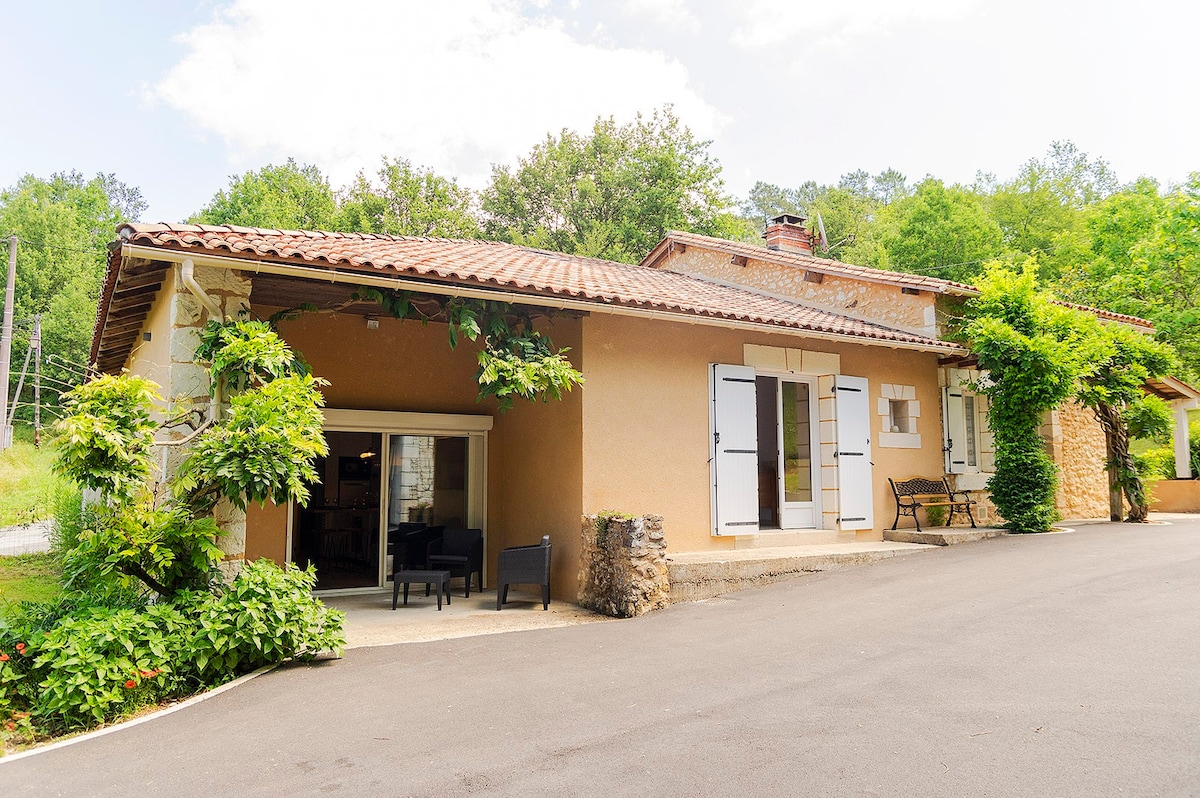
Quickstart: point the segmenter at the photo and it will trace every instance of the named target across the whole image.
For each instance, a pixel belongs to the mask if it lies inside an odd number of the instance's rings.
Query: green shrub
[[[0,627],[0,736],[19,734],[18,723],[41,732],[56,733],[112,720],[138,708],[220,684],[264,665],[294,659],[309,659],[325,650],[339,656],[344,648],[343,613],[325,608],[310,592],[315,581],[314,570],[281,569],[267,560],[247,564],[230,586],[218,593],[184,591],[171,601],[130,606],[96,606],[87,594],[75,593],[44,605],[23,605],[23,610]]]
[[[1174,479],[1176,475],[1174,453],[1173,449],[1168,447],[1151,449],[1139,455],[1132,455],[1139,475],[1142,479]]]
[[[227,677],[251,671],[264,665],[294,659],[308,659],[323,651],[341,652],[345,644],[342,626],[345,614],[325,607],[311,594],[317,575],[314,569],[281,569],[268,559],[248,563],[226,591],[199,604],[196,633],[189,649],[189,656],[198,674],[206,680],[222,681]]]

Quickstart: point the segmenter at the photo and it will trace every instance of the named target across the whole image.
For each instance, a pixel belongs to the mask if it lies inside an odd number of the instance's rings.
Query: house
[[[962,487],[982,488],[993,458],[984,397],[971,393],[970,352],[941,336],[945,313],[978,291],[962,283],[853,266],[815,257],[802,219],[784,215],[767,226],[767,248],[684,233],[670,233],[637,267],[490,242],[194,225],[124,224],[110,252],[92,347],[92,362],[103,372],[131,371],[157,381],[172,403],[208,400],[207,375],[191,356],[208,316],[268,315],[307,303],[318,308],[279,322],[279,333],[328,381],[326,427],[331,450],[308,507],[251,506],[244,517],[225,507],[222,545],[233,565],[243,557],[318,562],[320,589],[379,589],[388,581],[387,531],[421,522],[482,528],[489,581],[500,549],[554,536],[554,595],[573,598],[578,584],[580,515],[604,510],[661,515],[671,551],[721,551],[773,539],[782,545],[879,539],[894,517],[887,477],[952,474]],[[478,402],[473,348],[448,348],[446,324],[394,319],[354,294],[363,286],[507,302],[527,308],[584,375],[586,384],[555,403],[522,403],[502,414],[492,400]],[[1106,514],[1102,440],[1079,409],[1065,408],[1049,421],[1048,437],[1065,469],[1064,513]],[[178,450],[167,450],[162,464],[169,469]]]

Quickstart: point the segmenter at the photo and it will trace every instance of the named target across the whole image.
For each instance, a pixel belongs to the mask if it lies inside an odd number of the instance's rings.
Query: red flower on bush
[[[139,674],[144,678],[148,678],[155,675],[155,671],[145,670],[139,670]]]
[[[0,662],[4,662],[9,660],[10,658],[6,653],[0,652]]]
[[[24,651],[26,647],[26,644],[22,642],[18,642],[15,647],[16,651],[19,653]]]
[[[125,682],[124,687],[127,689],[134,689],[137,685],[134,680],[130,679]]]
[[[15,731],[15,724],[11,721],[10,721],[5,724],[6,728],[10,731]]]

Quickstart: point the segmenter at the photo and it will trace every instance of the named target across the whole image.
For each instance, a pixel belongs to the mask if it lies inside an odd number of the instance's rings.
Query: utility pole
[[[12,427],[8,422],[8,405],[14,302],[16,265],[18,237],[12,234],[9,239],[8,266],[2,330],[0,334],[0,451],[7,450],[12,444]]]
[[[35,448],[40,447],[40,365],[42,357],[40,314],[34,316],[33,338],[31,343],[34,347],[34,439]]]

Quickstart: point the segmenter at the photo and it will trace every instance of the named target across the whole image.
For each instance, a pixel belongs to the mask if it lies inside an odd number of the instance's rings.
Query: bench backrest
[[[944,477],[938,481],[921,477],[914,477],[906,480],[896,481],[889,478],[895,496],[938,495],[949,495],[949,489]]]

